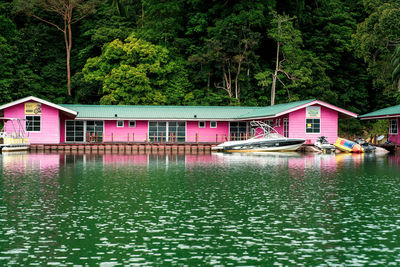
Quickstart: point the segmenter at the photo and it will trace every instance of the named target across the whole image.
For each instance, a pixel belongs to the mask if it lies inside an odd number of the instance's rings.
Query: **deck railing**
[[[234,133],[230,135],[224,134],[204,135],[197,133],[193,135],[180,136],[175,133],[169,133],[166,137],[162,132],[160,135],[144,133],[134,133],[118,134],[111,132],[112,133],[104,134],[99,133],[91,134],[87,133],[85,139],[87,143],[107,143],[120,142],[133,143],[138,142],[161,143],[182,143],[186,142],[195,143],[220,143],[228,141],[233,141],[246,140],[252,137],[248,133],[244,133],[238,134]]]

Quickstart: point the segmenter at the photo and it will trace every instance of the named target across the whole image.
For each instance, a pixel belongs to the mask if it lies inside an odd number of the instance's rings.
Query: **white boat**
[[[272,127],[265,123],[261,121],[251,121],[250,124],[257,134],[254,137],[247,140],[235,141],[231,141],[225,142],[216,146],[212,148],[213,151],[232,152],[257,152],[280,151],[294,151],[298,149],[305,141],[305,139],[291,138],[287,138],[281,135]]]

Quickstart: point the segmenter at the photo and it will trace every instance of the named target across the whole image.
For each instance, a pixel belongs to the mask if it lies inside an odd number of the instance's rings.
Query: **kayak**
[[[355,153],[363,153],[364,151],[364,150],[360,145],[355,142],[347,140],[342,138],[338,138],[334,144],[335,147],[340,150],[344,152]]]

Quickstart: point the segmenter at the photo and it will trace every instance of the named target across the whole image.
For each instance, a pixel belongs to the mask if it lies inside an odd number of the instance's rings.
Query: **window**
[[[68,142],[84,142],[84,121],[66,121],[66,134],[65,141]]]
[[[263,122],[272,127],[274,127],[273,120],[271,119],[267,120],[266,120]]]
[[[65,124],[66,127],[65,132],[65,142],[103,142],[104,122],[102,121],[83,121],[67,120]]]
[[[215,121],[211,121],[210,124],[210,128],[217,128],[217,122]]]
[[[136,121],[129,121],[129,127],[134,128],[132,127],[136,127]]]
[[[247,127],[247,122],[230,122],[230,140],[241,140],[247,138],[247,132],[248,134]]]
[[[117,121],[117,127],[124,127],[124,121]]]
[[[275,127],[280,127],[281,125],[281,119],[276,119],[275,122]]]
[[[102,121],[86,121],[86,142],[102,142],[103,140],[103,128],[104,122]]]
[[[205,128],[205,121],[199,121],[198,126],[199,124],[199,128]]]
[[[320,119],[306,119],[306,133],[320,133]]]
[[[289,120],[288,118],[284,118],[283,121],[283,131],[284,137],[289,137]]]
[[[41,130],[41,116],[26,116],[25,127],[26,125],[26,131],[31,132],[40,132]]]
[[[393,119],[389,120],[389,134],[398,134],[398,120],[396,119]]]
[[[177,142],[185,142],[186,130],[186,122],[178,121],[180,122],[168,122],[168,141]]]
[[[185,142],[186,130],[186,122],[181,121],[179,122],[172,122],[154,121],[150,121],[149,124],[149,140],[153,142],[167,141],[174,142]]]

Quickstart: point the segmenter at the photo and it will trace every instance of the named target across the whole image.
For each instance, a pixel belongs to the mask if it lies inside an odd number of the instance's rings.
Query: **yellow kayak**
[[[364,150],[360,145],[356,143],[342,138],[338,138],[334,144],[335,147],[344,152],[355,153],[363,153],[364,151]]]

